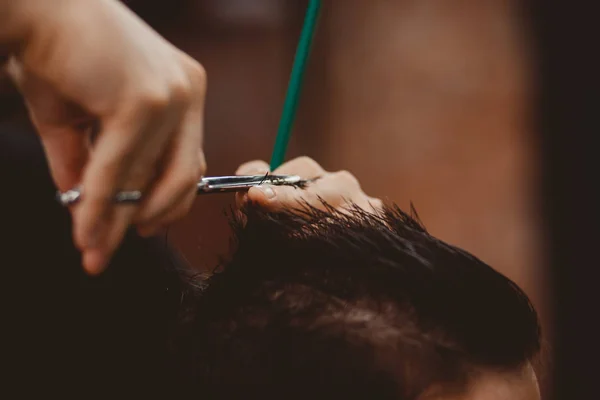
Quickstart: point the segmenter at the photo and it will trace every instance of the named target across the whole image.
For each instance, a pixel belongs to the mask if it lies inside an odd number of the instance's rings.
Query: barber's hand
[[[83,253],[83,264],[89,273],[101,272],[131,224],[135,224],[142,235],[149,235],[187,213],[195,197],[196,183],[206,169],[202,148],[203,109],[206,83],[205,72],[199,64],[167,42],[116,0],[77,0],[43,1],[17,0],[28,7],[32,22],[26,39],[10,62],[9,71],[24,96],[32,119],[42,139],[54,180],[61,192],[82,184],[83,194],[81,202],[73,208],[75,242]],[[112,195],[121,190],[141,190],[145,200],[139,205],[116,205],[111,202]],[[99,133],[91,150],[84,128],[94,122],[99,124]]]
[[[324,209],[324,202],[341,211],[348,211],[353,204],[369,212],[374,212],[382,208],[381,200],[370,197],[363,192],[357,179],[347,171],[327,172],[315,161],[307,157],[300,157],[286,163],[274,171],[272,174],[297,175],[305,179],[311,179],[318,178],[304,189],[300,189],[288,186],[280,186],[264,185],[253,187],[246,193],[238,193],[236,200],[240,206],[249,201],[271,211],[291,210],[301,207],[303,202],[320,209]],[[263,161],[253,161],[244,164],[238,168],[236,175],[259,175],[269,173],[269,165]]]

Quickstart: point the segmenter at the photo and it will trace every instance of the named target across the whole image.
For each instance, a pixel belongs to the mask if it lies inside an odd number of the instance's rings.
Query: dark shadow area
[[[555,286],[553,304],[556,331],[554,391],[554,399],[587,399],[600,398],[600,388],[597,383],[600,327],[594,317],[600,298],[598,284],[600,276],[597,250],[600,237],[600,191],[598,187],[598,170],[597,137],[600,131],[598,104],[600,62],[596,54],[599,34],[597,16],[592,10],[592,2],[560,2],[534,1],[531,9],[537,41],[539,74],[539,127],[544,169],[544,205],[549,258]]]

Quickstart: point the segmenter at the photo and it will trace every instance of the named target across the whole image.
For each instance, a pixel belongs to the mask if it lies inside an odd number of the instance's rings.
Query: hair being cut
[[[309,206],[283,213],[269,213],[251,205],[233,219],[235,251],[209,279],[200,296],[188,295],[184,327],[175,341],[179,348],[177,363],[181,368],[177,373],[197,387],[198,393],[225,390],[248,396],[251,390],[265,398],[302,396],[328,393],[383,399],[414,399],[434,385],[448,391],[461,391],[473,375],[486,370],[509,370],[518,368],[534,358],[540,350],[540,330],[537,315],[526,295],[516,284],[467,252],[443,242],[428,234],[418,219],[395,207],[387,207],[377,215],[354,207],[348,212],[339,212],[327,206],[325,212]]]

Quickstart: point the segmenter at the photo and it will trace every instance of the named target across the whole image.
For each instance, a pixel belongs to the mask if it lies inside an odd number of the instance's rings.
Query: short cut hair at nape
[[[353,206],[347,213],[328,207],[322,210],[306,205],[290,212],[270,213],[250,205],[240,213],[233,213],[234,252],[209,278],[200,296],[188,296],[183,326],[178,337],[178,373],[197,388],[196,393],[215,391],[223,396],[256,394],[268,398],[315,396],[321,394],[383,399],[414,399],[433,386],[460,392],[472,377],[482,370],[514,370],[534,359],[540,351],[540,326],[536,312],[524,292],[513,282],[467,252],[443,242],[427,233],[411,208],[411,216],[394,205],[374,214]]]

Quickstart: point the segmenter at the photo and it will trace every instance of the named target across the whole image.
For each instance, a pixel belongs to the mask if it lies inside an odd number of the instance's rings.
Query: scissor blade
[[[278,185],[301,186],[306,182],[298,176],[292,175],[245,175],[243,176],[230,176],[208,177],[202,178],[197,185],[197,194],[204,194],[243,191],[255,186],[263,184]],[[57,193],[57,200],[64,206],[69,206],[81,201],[82,190],[79,186],[68,191]],[[120,192],[115,195],[114,201],[117,203],[136,203],[142,199],[142,193],[138,191],[130,191],[128,192]]]
[[[246,175],[244,176],[233,176],[211,177],[203,178],[198,184],[198,194],[203,194],[219,192],[228,192],[245,190],[251,187],[263,184],[278,185],[289,185],[294,186],[299,185],[304,181],[299,176],[287,175]]]

